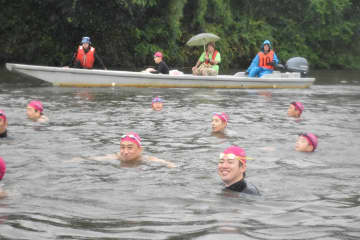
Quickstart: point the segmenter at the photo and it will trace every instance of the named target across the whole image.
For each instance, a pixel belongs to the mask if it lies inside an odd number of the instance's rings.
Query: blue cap
[[[86,43],[87,43],[91,44],[90,37],[83,37],[81,43],[81,44]]]

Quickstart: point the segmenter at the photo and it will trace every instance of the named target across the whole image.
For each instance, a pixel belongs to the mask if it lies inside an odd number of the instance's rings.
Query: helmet
[[[81,44],[86,43],[91,44],[90,37],[83,37],[81,43]]]

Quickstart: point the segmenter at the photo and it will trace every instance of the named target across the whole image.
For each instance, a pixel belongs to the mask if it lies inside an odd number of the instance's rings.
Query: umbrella
[[[212,33],[202,33],[198,34],[189,39],[186,44],[189,46],[201,46],[203,45],[205,50],[205,45],[210,42],[214,42],[220,39],[221,38]]]

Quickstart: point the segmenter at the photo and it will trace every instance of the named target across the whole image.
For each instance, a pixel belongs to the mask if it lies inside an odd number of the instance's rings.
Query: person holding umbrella
[[[196,64],[192,69],[192,71],[194,75],[213,76],[218,75],[219,69],[219,65],[218,65],[221,61],[221,56],[219,52],[215,48],[215,43],[210,41],[207,45],[206,50],[202,54],[198,60]]]

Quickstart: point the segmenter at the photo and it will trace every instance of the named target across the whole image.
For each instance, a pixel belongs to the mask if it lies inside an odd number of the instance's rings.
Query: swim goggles
[[[245,160],[252,160],[254,159],[249,157],[243,156],[236,156],[235,154],[231,153],[228,154],[220,153],[219,158],[222,159],[223,159],[226,155],[228,159],[233,160],[237,159],[242,161]]]
[[[128,137],[135,140],[139,145],[140,147],[141,145],[141,143],[139,139],[134,135],[130,134],[131,135],[123,135],[122,134],[121,139],[127,138],[125,137]]]
[[[157,97],[153,99],[152,102],[152,103],[159,102],[163,102],[163,99],[159,97]]]

